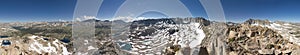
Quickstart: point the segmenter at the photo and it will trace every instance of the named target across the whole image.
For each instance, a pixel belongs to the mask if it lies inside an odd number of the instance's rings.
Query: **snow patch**
[[[52,53],[66,55],[70,55],[71,53],[67,51],[67,48],[56,39],[54,40],[56,41],[48,42],[47,44],[43,44],[44,42],[42,43],[38,42],[43,40],[38,38],[42,38],[43,37],[35,36],[30,36],[32,37],[28,37],[31,38],[33,42],[29,44],[29,50],[31,50],[36,52],[40,54],[45,53],[45,52],[48,53]],[[56,52],[60,49],[62,49],[62,52]],[[37,38],[39,39],[34,39]]]
[[[88,40],[83,40],[85,41],[84,45],[87,45],[89,43]]]
[[[181,45],[183,47],[187,47],[194,48],[201,47],[198,45],[200,45],[205,36],[204,32],[201,28],[200,29],[201,25],[200,23],[193,23],[193,22],[185,24],[169,24],[162,22],[158,22],[158,23],[154,25],[150,25],[149,27],[166,27],[168,28],[160,29],[156,29],[156,31],[149,36],[139,36],[138,39],[131,38],[130,41],[128,38],[126,42],[130,43],[132,46],[131,51],[128,52],[134,53],[138,53],[136,54],[143,53],[161,53],[159,52],[165,48],[162,47],[167,47],[168,44],[173,43],[173,45]],[[170,30],[175,30],[174,29],[179,31],[174,33],[172,34],[169,33]],[[145,30],[145,28],[143,29],[144,28],[140,29],[138,28],[134,30]],[[139,34],[138,32],[137,34]]]
[[[176,35],[175,39],[176,37],[178,42],[179,40],[178,44],[182,46],[183,47],[187,47],[187,45],[192,48],[197,47],[197,45],[200,45],[205,36],[205,35],[202,29],[198,28],[200,27],[200,23],[191,23],[187,25],[181,25],[181,27],[179,27],[179,29],[178,33],[174,34]]]
[[[88,50],[96,49],[96,48],[92,46],[88,46]]]
[[[29,38],[33,39],[39,37],[37,36],[33,36],[29,37]]]

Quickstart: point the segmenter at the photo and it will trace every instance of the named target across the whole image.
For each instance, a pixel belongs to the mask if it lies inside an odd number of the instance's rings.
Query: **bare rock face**
[[[256,24],[269,25],[272,23],[267,20],[262,20],[254,19],[250,19],[246,21],[245,20],[244,24]]]
[[[270,49],[264,49],[262,50],[258,50],[259,54],[273,54],[274,52],[274,50]]]
[[[229,34],[228,32],[227,43],[229,48],[226,49],[229,51],[229,54],[237,54],[238,52],[238,55],[243,54],[255,54],[253,55],[260,54],[290,54],[292,50],[299,49],[299,46],[292,43],[285,39],[279,34],[273,30],[266,27],[257,26],[253,26],[246,24],[239,24],[241,25],[234,26],[230,26],[228,29]]]
[[[293,50],[291,54],[292,55],[300,55],[300,50],[299,49],[297,50]]]

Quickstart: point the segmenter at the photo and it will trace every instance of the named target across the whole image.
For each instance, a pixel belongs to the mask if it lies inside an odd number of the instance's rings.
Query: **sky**
[[[76,0],[0,0],[0,22],[21,22],[42,21],[56,21],[61,19],[62,20],[72,20],[75,7],[76,7]],[[240,22],[242,22],[250,18],[255,19],[267,19],[273,21],[277,20],[293,22],[300,22],[300,0],[221,0],[221,4],[222,4],[225,15],[227,21]],[[108,19],[113,18],[115,14],[119,8],[126,0],[104,0],[98,12],[97,18],[102,19]],[[202,17],[206,18],[208,17],[203,7],[199,1],[200,0],[180,0],[181,3],[183,3],[185,7],[189,10],[193,17]],[[158,4],[161,5],[165,5],[169,3],[164,3],[166,4]]]

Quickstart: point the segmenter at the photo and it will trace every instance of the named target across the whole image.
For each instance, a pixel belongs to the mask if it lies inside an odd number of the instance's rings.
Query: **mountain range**
[[[30,54],[37,55],[35,54],[64,55],[85,54],[92,55],[90,54],[99,55],[145,55],[149,54],[160,55],[249,55],[272,54],[278,55],[281,54],[288,54],[295,55],[300,54],[300,36],[300,32],[299,23],[284,22],[278,21],[273,22],[266,20],[250,19],[242,23],[226,22],[219,22],[211,21],[201,17],[194,18],[172,18],[150,19],[136,20],[131,22],[127,22],[120,20],[116,20],[112,21],[104,20],[91,19],[83,21],[79,23],[93,23],[95,28],[95,36],[88,37],[82,41],[77,41],[76,37],[72,36],[72,26],[77,22],[41,22],[19,23],[10,23],[0,24],[0,36],[8,36],[6,37],[0,38],[1,44],[0,54],[5,54],[12,55],[19,54],[23,55]],[[76,50],[77,45],[73,45],[77,43],[77,42],[85,46],[83,52],[75,53],[82,50]],[[6,45],[2,45],[8,41],[13,44]],[[83,34],[77,34],[80,35],[85,35]]]

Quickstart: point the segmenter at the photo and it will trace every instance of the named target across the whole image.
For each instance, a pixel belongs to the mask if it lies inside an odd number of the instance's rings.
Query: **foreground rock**
[[[260,26],[256,26],[257,24],[258,23],[253,23],[256,25],[246,24],[242,24],[230,26],[229,27],[227,33],[228,31],[228,36],[226,41],[228,45],[227,51],[228,49],[229,54],[236,54],[241,55],[246,54],[255,54],[253,55],[262,54],[287,54],[296,53],[298,52],[293,52],[291,51],[295,51],[299,50],[299,45],[292,43],[294,42],[289,42],[289,40],[284,38],[280,33],[278,33],[274,30],[267,27]],[[259,22],[262,23],[265,25],[271,24],[267,22],[268,23]],[[252,22],[251,20],[247,22]],[[257,22],[259,21],[255,21],[253,22]]]
[[[28,37],[20,38],[11,38],[13,37],[7,38],[0,38],[0,41],[3,41],[10,40],[8,41],[12,44],[6,44],[4,43],[2,42],[0,49],[0,51],[1,55],[32,55],[30,54],[35,55],[40,55],[38,54],[47,55],[70,55],[71,53],[66,47],[67,44],[58,40],[58,39],[44,37],[31,35],[26,36]]]

